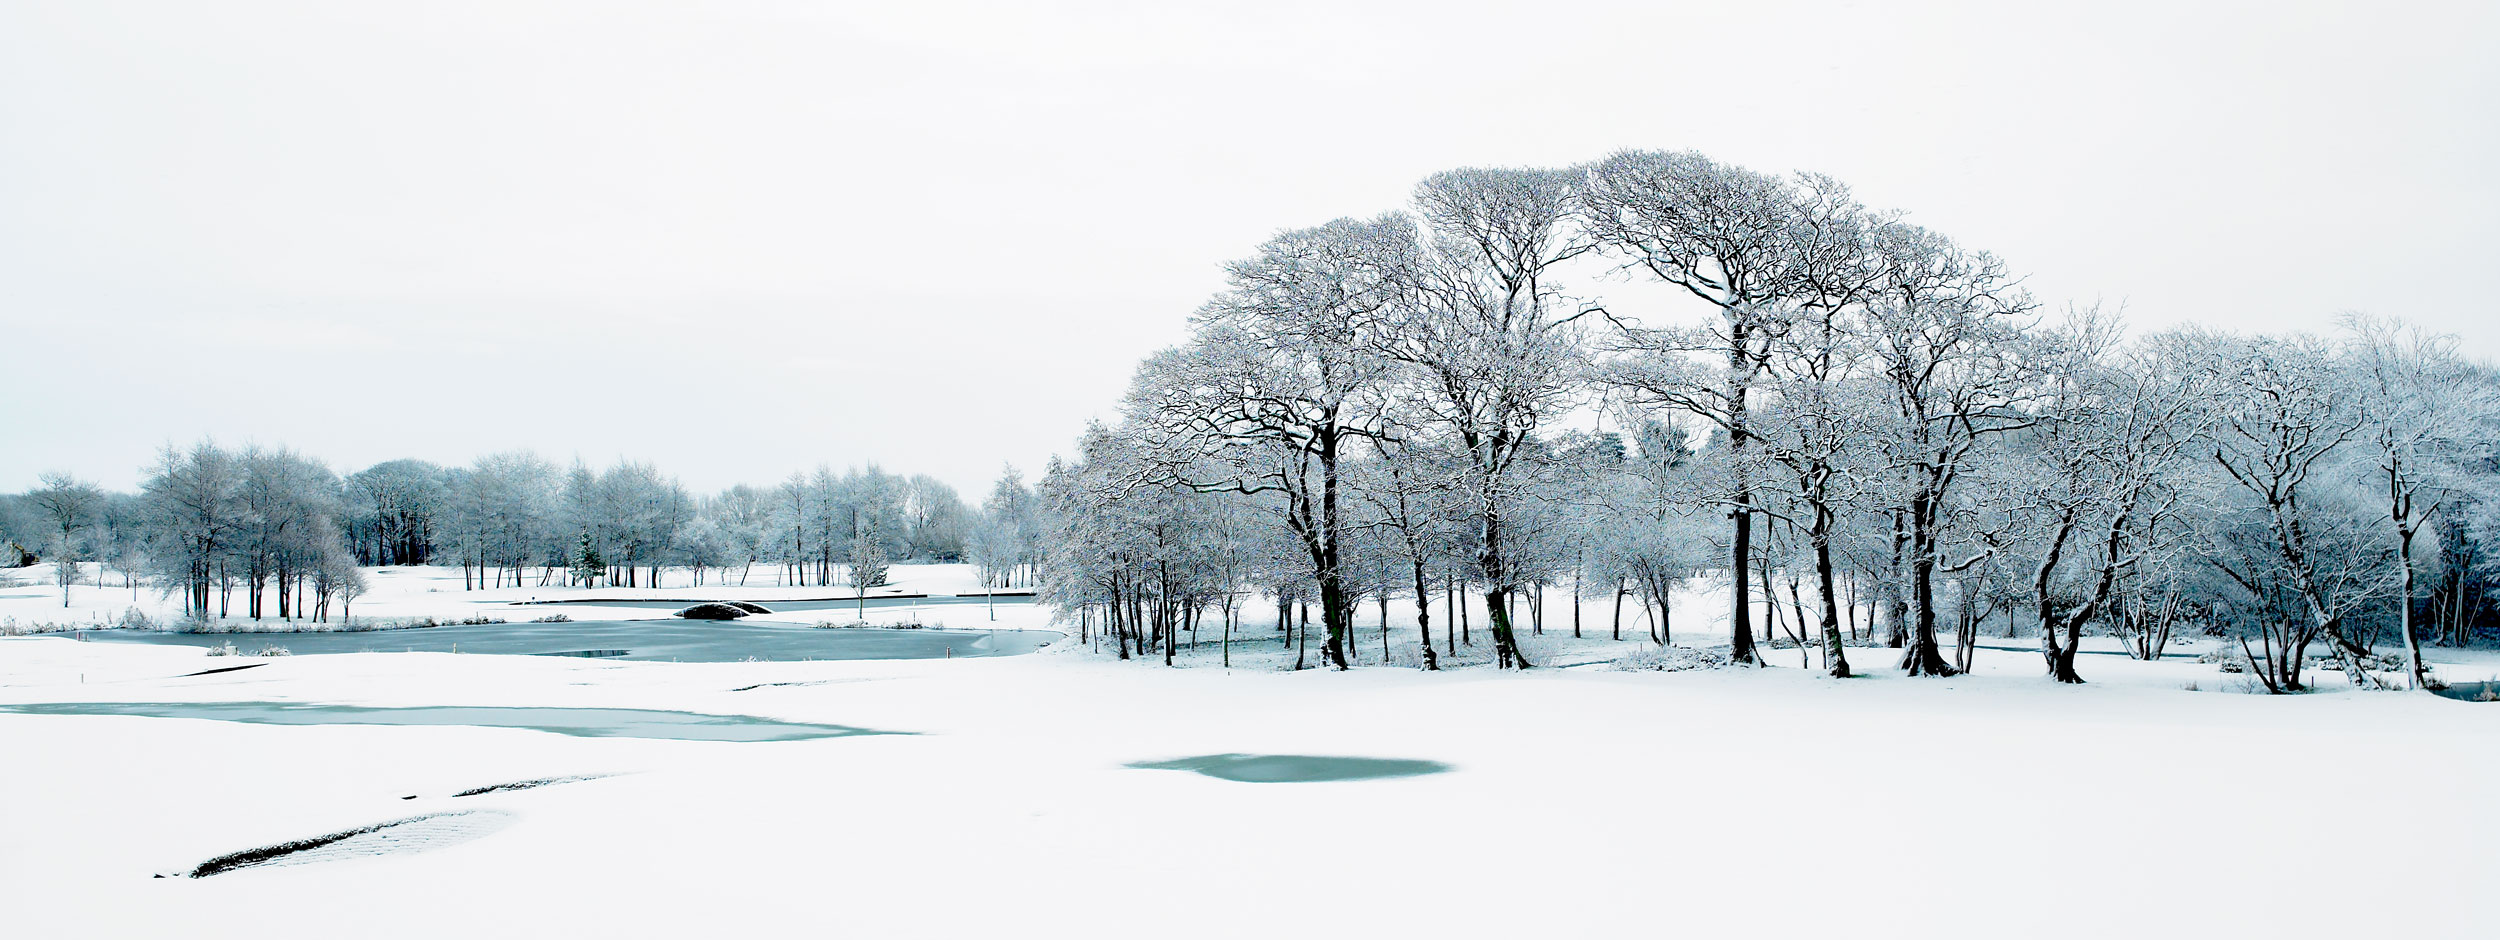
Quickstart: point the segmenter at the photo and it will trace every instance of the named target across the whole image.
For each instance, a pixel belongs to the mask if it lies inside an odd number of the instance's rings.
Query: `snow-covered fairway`
[[[1991,674],[1952,680],[1826,680],[1796,669],[1640,674],[1596,670],[1304,673],[1108,663],[1073,649],[992,660],[685,664],[414,653],[291,657],[238,673],[167,679],[216,664],[192,650],[42,638],[0,638],[0,701],[314,701],[374,705],[615,706],[749,714],[915,733],[761,744],[581,737],[476,727],[262,726],[197,720],[0,714],[0,890],[11,937],[660,936],[814,933],[866,936],[1728,936],[2488,935],[2500,824],[2500,708],[2394,693],[2268,698],[2124,681],[2060,688],[2032,677],[2026,653],[1987,653]],[[226,852],[462,808],[510,812],[511,826],[431,851],[158,880]],[[1254,785],[1123,764],[1231,752],[1421,758],[1455,765],[1449,774],[1354,782]],[[451,793],[508,781],[609,773],[611,777],[464,798]]]

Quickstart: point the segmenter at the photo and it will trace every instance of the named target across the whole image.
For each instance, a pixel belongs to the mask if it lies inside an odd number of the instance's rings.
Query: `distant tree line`
[[[1837,676],[1851,675],[1848,641],[1881,637],[1911,676],[1964,672],[1983,629],[2030,630],[2050,676],[2077,683],[2080,638],[2105,632],[2138,657],[2157,657],[2176,630],[2222,635],[2267,690],[2300,690],[2314,650],[2355,683],[2421,683],[2421,643],[2467,644],[2488,619],[2500,472],[2492,451],[2500,381],[2442,337],[2354,314],[2336,336],[2231,334],[2190,328],[2130,339],[2097,308],[2046,312],[2000,259],[1860,203],[1835,179],[1761,174],[1688,152],[1627,152],[1571,169],[1462,169],[1423,180],[1408,211],[1283,232],[1227,268],[1230,285],[1195,313],[1190,340],[1141,364],[1117,422],[1096,425],[1040,481],[1047,535],[1041,588],[1081,630],[1170,663],[1181,637],[1218,624],[1227,643],[1246,603],[1273,602],[1280,639],[1340,669],[1364,656],[1355,621],[1365,599],[1378,604],[1383,659],[1392,601],[1412,605],[1417,664],[1429,670],[1483,633],[1495,665],[1530,667],[1520,634],[1545,632],[1548,591],[1569,592],[1573,635],[1582,635],[1583,599],[1604,605],[1607,631],[1620,638],[1627,599],[1648,640],[1670,642],[1675,588],[1698,578],[1726,591],[1730,658],[1760,664],[1775,646]],[[1640,318],[1613,298],[1564,290],[1569,271],[1682,310]]]
[[[82,562],[120,576],[120,586],[136,594],[144,583],[181,600],[187,616],[324,619],[367,590],[361,566],[458,566],[466,589],[558,584],[660,587],[669,571],[689,571],[692,584],[749,583],[760,574],[781,585],[879,586],[894,560],[976,561],[985,582],[999,588],[1030,584],[1039,560],[1039,502],[1011,467],[980,507],[968,506],[952,487],[927,475],[901,477],[873,466],[838,473],[825,466],[769,486],[741,485],[699,496],[649,464],[625,462],[597,471],[579,462],[564,468],[528,452],[490,455],[467,467],[445,467],[418,460],[393,460],[341,477],[319,461],[282,448],[227,449],[207,442],[163,451],[137,493],[109,493],[65,474],[46,473],[32,491],[0,497],[0,565],[55,561],[65,604]]]

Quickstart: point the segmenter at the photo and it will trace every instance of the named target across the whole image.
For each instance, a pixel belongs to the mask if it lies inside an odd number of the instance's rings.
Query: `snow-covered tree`
[[[1731,657],[1739,663],[1756,663],[1749,579],[1758,501],[1755,463],[1757,390],[1779,341],[1804,303],[1815,298],[1816,283],[1807,272],[1821,258],[1808,249],[1815,235],[1813,212],[1844,215],[1855,210],[1845,199],[1818,206],[1783,179],[1720,163],[1694,152],[1626,151],[1597,162],[1586,170],[1585,219],[1593,238],[1623,264],[1708,305],[1710,319],[1692,325],[1648,325],[1620,318],[1607,380],[1635,401],[1673,406],[1716,426],[1730,452],[1723,495],[1733,534],[1729,541]]]
[[[1883,279],[1865,311],[1866,368],[1889,408],[1875,435],[1895,484],[1891,499],[1911,617],[1902,668],[1911,675],[1951,675],[1954,671],[1937,650],[1935,575],[1959,571],[1984,559],[1985,548],[1952,559],[1945,556],[1949,529],[1955,522],[1955,486],[1989,439],[2037,423],[2031,408],[2041,393],[2037,364],[2023,339],[2034,304],[1999,259],[1963,248],[1940,234],[1895,221],[1878,230],[1875,248]]]
[[[2488,382],[2478,382],[2466,362],[2457,354],[2453,337],[2428,334],[2387,319],[2353,315],[2345,319],[2347,349],[2343,356],[2357,407],[2359,445],[2366,446],[2382,496],[2387,524],[2395,542],[2393,560],[2399,573],[2395,604],[2409,687],[2422,688],[2428,685],[2415,619],[2417,588],[2416,540],[2445,504],[2471,490],[2471,467],[2490,458],[2495,431],[2500,429],[2500,397]]]
[[[1462,459],[1460,483],[1472,529],[1474,575],[1483,579],[1482,599],[1499,667],[1529,667],[1510,617],[1511,598],[1529,575],[1515,564],[1513,518],[1520,510],[1523,461],[1536,446],[1538,431],[1577,405],[1586,370],[1585,311],[1567,303],[1552,278],[1558,267],[1592,249],[1579,230],[1577,214],[1581,177],[1571,171],[1468,168],[1435,174],[1416,186],[1414,201],[1426,233],[1424,258],[1415,267],[1414,290],[1379,336],[1384,353],[1404,365],[1404,393],[1416,409],[1423,433],[1439,434]]]
[[[65,608],[70,605],[70,589],[75,583],[81,558],[78,530],[92,524],[105,497],[100,489],[65,473],[48,472],[41,475],[39,487],[25,494],[23,501],[37,510],[48,530],[49,549],[46,553],[55,564],[55,578]]]
[[[1391,362],[1376,352],[1394,306],[1404,298],[1416,260],[1412,222],[1395,215],[1370,221],[1340,220],[1321,227],[1285,232],[1269,240],[1255,256],[1228,265],[1231,287],[1201,309],[1189,343],[1150,358],[1140,369],[1128,399],[1127,426],[1143,448],[1142,476],[1130,485],[1172,484],[1245,496],[1275,493],[1282,523],[1308,554],[1324,625],[1326,662],[1345,669],[1356,592],[1349,585],[1347,468],[1361,444],[1389,434]]]

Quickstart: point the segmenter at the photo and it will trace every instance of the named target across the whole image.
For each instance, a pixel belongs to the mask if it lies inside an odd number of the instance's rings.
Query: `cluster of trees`
[[[2073,683],[2082,636],[2114,633],[2135,656],[2157,657],[2175,628],[2226,635],[2269,690],[2298,690],[2315,647],[2356,682],[2421,681],[2420,642],[2470,643],[2496,569],[2479,549],[2500,524],[2493,371],[2459,356],[2452,341],[2355,315],[2335,337],[2178,330],[2132,339],[2095,308],[2046,312],[2001,260],[1860,202],[1828,176],[1761,174],[1688,152],[1626,152],[1573,169],[1459,169],[1423,180],[1408,211],[1284,232],[1227,268],[1230,285],[1195,314],[1190,341],[1141,364],[1117,423],[1097,425],[1041,481],[1049,539],[1041,589],[1089,631],[1097,617],[1121,649],[1164,654],[1212,612],[1230,632],[1247,598],[1273,599],[1290,643],[1293,611],[1317,606],[1323,660],[1348,665],[1359,601],[1412,603],[1422,667],[1437,668],[1432,599],[1442,596],[1443,653],[1472,638],[1467,607],[1478,607],[1496,665],[1527,668],[1514,601],[1527,594],[1531,632],[1541,629],[1547,587],[1591,597],[1637,600],[1653,640],[1668,642],[1673,591],[1696,578],[1726,591],[1731,659],[1759,664],[1772,644],[1846,677],[1848,639],[1880,630],[1909,675],[1965,671],[1983,622],[2035,629],[2048,674]],[[1620,286],[1613,298],[1565,293],[1571,272]],[[2401,643],[2401,670],[2371,650]]]
[[[46,474],[34,490],[0,498],[0,540],[15,565],[57,560],[65,606],[82,561],[116,571],[134,595],[143,581],[182,598],[186,615],[326,618],[335,599],[341,611],[366,589],[360,566],[457,565],[468,589],[536,584],[659,586],[665,572],[690,569],[694,585],[769,575],[776,584],[877,586],[895,560],[977,561],[994,587],[1029,584],[1037,569],[1040,503],[1011,467],[981,507],[968,507],[952,487],[927,475],[904,477],[875,468],[795,474],[777,486],[738,485],[704,497],[648,464],[624,462],[597,472],[578,462],[566,469],[528,452],[489,455],[464,468],[398,459],[341,477],[321,463],[284,449],[227,449],[204,443],[163,452],[138,494],[112,494],[63,474]]]
[[[50,560],[65,607],[86,563],[94,563],[100,587],[115,573],[135,598],[143,582],[182,598],[185,614],[227,616],[241,588],[243,612],[251,617],[328,619],[334,603],[342,616],[367,586],[342,538],[345,497],[338,478],[321,463],[285,449],[246,448],[236,452],[203,443],[187,451],[168,448],[150,469],[140,493],[111,493],[62,473],[44,473],[36,489],[0,499],[0,545],[16,566]]]

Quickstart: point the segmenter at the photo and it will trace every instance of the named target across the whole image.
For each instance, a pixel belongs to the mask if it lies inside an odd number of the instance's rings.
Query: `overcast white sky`
[[[2347,308],[2405,316],[2461,335],[2477,355],[2500,353],[2490,282],[2500,223],[2500,4],[2088,3],[2052,11],[2025,4],[1429,4],[1403,10],[1332,3],[994,5],[711,2],[145,3],[5,0],[0,18],[0,492],[60,468],[124,489],[164,442],[287,443],[347,471],[402,455],[450,463],[524,446],[558,460],[650,459],[702,490],[827,463],[936,473],[976,498],[1005,461],[1031,472],[1115,403],[1137,358],[1177,339],[1219,270],[1275,230],[1394,208],[1422,175],[1453,165],[1566,165],[1625,147],[1695,149],[1761,170],[1816,169],[2016,266],[2044,301],[2123,300],[2138,329],[2182,323],[2325,330]]]

